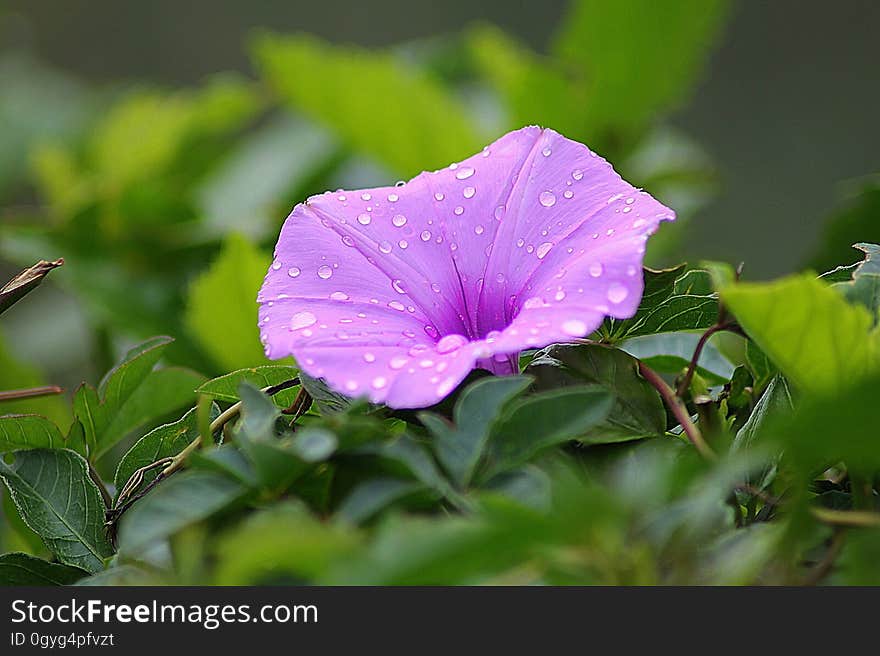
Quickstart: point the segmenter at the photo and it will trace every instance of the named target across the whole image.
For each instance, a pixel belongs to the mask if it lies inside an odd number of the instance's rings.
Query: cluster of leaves
[[[49,420],[32,414],[0,417],[0,476],[10,493],[4,510],[21,543],[33,551],[0,555],[0,575],[6,583],[51,584],[282,583],[408,584],[521,583],[863,583],[880,581],[876,550],[880,546],[879,457],[872,402],[880,391],[880,292],[877,245],[860,244],[866,259],[818,278],[808,273],[769,283],[743,283],[724,265],[645,272],[647,294],[633,319],[608,323],[585,344],[559,344],[525,356],[522,376],[496,377],[477,372],[442,404],[422,411],[394,411],[337,395],[289,365],[262,365],[201,382],[185,377],[199,401],[167,393],[186,370],[154,367],[170,339],[157,337],[131,350],[95,389],[84,385],[74,397],[72,427],[64,434]],[[665,347],[671,339],[722,332],[685,360]],[[146,432],[130,429],[156,416],[189,405],[185,415]],[[121,449],[130,433],[141,436]]]
[[[293,203],[323,189],[384,183],[467,156],[505,130],[536,122],[553,127],[607,155],[623,174],[686,216],[712,192],[711,166],[696,145],[661,123],[664,115],[687,96],[726,13],[726,2],[574,1],[546,54],[536,54],[493,26],[475,26],[456,36],[379,52],[334,46],[309,36],[257,35],[249,46],[256,79],[221,74],[190,90],[127,89],[98,92],[17,61],[0,61],[0,114],[12,128],[0,134],[0,196],[13,199],[25,176],[10,158],[28,152],[39,208],[5,212],[0,227],[0,254],[24,265],[51,254],[67,259],[55,280],[81,303],[92,329],[98,386],[82,384],[68,403],[42,389],[1,393],[0,418],[1,584],[522,583],[880,583],[879,449],[872,406],[880,392],[878,247],[862,243],[863,261],[837,269],[852,241],[877,240],[876,179],[836,217],[811,265],[818,271],[767,283],[745,283],[724,264],[645,271],[645,294],[637,314],[627,321],[607,321],[588,343],[562,344],[522,356],[522,376],[496,378],[477,372],[440,405],[420,412],[398,412],[338,396],[288,363],[267,364],[258,340],[255,298],[280,221]],[[40,373],[0,344],[0,389],[41,386]],[[0,313],[27,294],[56,263],[42,263],[0,290]],[[681,221],[650,240],[654,256],[670,246]],[[665,34],[663,57],[656,57],[655,33]],[[60,318],[42,330],[68,330]]]

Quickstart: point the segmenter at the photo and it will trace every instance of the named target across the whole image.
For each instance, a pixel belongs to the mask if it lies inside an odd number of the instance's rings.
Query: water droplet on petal
[[[389,307],[396,310],[401,312],[405,311],[405,307],[401,302],[397,301],[392,301],[388,303]]]
[[[390,202],[396,202],[399,200],[399,196],[395,193],[392,193],[387,196],[387,200]]]
[[[370,363],[374,362],[376,360],[376,356],[372,353],[368,352],[363,354],[363,358],[365,362]]]
[[[597,262],[590,265],[589,272],[590,276],[598,278],[602,275],[603,271],[603,265]]]
[[[579,337],[585,335],[587,331],[587,325],[581,320],[572,319],[564,322],[561,326],[562,331],[567,335]]]
[[[365,192],[361,194],[361,199],[365,201],[367,201],[371,200],[371,194],[367,192]]]
[[[560,291],[557,291],[554,297],[556,301],[561,301],[565,298],[566,294],[563,290],[558,290]]]
[[[475,187],[469,186],[464,188],[463,193],[464,198],[470,199],[471,198],[475,195],[476,191]]]
[[[371,218],[369,214],[365,213],[358,214],[357,221],[362,225],[367,225],[371,223]]]
[[[444,200],[445,196],[442,192],[436,192],[434,195],[435,200],[440,201]]]
[[[394,279],[392,282],[392,286],[394,290],[401,294],[405,294],[406,292],[405,287],[404,289],[403,282],[399,279]]]
[[[436,349],[438,353],[445,354],[456,350],[460,348],[468,342],[467,338],[459,334],[451,334],[443,337],[437,342]]]
[[[626,287],[619,283],[614,282],[608,289],[607,296],[609,301],[616,304],[620,303],[626,299],[628,295],[628,291]]]
[[[544,301],[539,297],[531,297],[526,300],[523,307],[526,309],[534,309],[544,307],[545,305]]]
[[[505,281],[505,277],[503,273],[499,272],[495,277],[497,282],[499,283],[503,283]]]
[[[502,218],[505,212],[505,206],[497,206],[494,211],[494,216],[496,220],[500,221]]]
[[[350,380],[345,383],[345,387],[347,391],[353,392],[357,390],[358,386],[357,382],[353,380]]]
[[[580,169],[575,169],[572,173],[571,175],[574,180],[580,180],[583,178],[584,174],[582,170]]]
[[[472,167],[463,167],[459,170],[458,170],[455,176],[458,180],[464,180],[469,178],[474,175],[475,171]]]
[[[552,149],[548,146],[544,148],[543,147],[542,154],[544,157],[549,157],[552,153]]]
[[[456,384],[456,378],[449,377],[440,384],[437,389],[437,397],[444,397],[451,392],[454,388]]]
[[[421,233],[420,237],[422,241],[426,242],[430,240],[432,235],[431,235],[430,231],[425,230]]]
[[[541,192],[539,198],[540,204],[545,207],[552,207],[556,202],[556,197],[554,193],[548,190]]]
[[[436,283],[432,283],[431,286],[432,291],[436,293],[440,293],[441,289],[441,287]]]
[[[464,213],[464,208],[461,206],[456,206],[454,209],[454,214],[458,216],[459,216]]]
[[[332,275],[332,268],[326,265],[321,265],[317,270],[317,274],[319,278],[324,279],[329,279]]]
[[[341,291],[336,291],[330,294],[330,299],[338,301],[346,301],[350,299],[349,295]]]
[[[352,247],[354,246],[354,242],[352,238],[348,235],[344,235],[342,238],[342,242],[347,246]]]
[[[380,242],[378,247],[380,251],[385,254],[390,254],[392,250],[392,246],[389,241],[384,241]]]
[[[301,270],[297,267],[291,267],[287,272],[289,277],[294,278],[298,277],[301,273]]]
[[[278,270],[282,267],[282,262],[275,260],[272,265],[272,269],[277,271]]]
[[[550,242],[545,242],[538,246],[536,251],[536,255],[539,259],[543,259],[551,249],[554,245]]]
[[[391,369],[398,370],[404,367],[408,361],[408,358],[401,356],[394,356],[389,362],[389,366]]]
[[[474,229],[475,234],[479,235],[483,234],[484,230],[483,226],[481,225],[477,225]]]
[[[439,333],[435,327],[431,325],[425,325],[424,327],[425,333],[429,335],[432,339],[436,339],[439,337]]]
[[[307,311],[303,311],[297,313],[292,316],[290,326],[291,331],[297,330],[308,327],[315,324],[317,320],[316,316],[311,312]]]
[[[569,199],[571,199],[573,196],[573,192],[570,190],[566,190],[563,194],[564,198]]]
[[[639,218],[634,221],[632,226],[635,230],[636,229],[643,227],[646,223],[647,222],[643,219]]]
[[[377,390],[382,388],[386,386],[387,382],[387,378],[379,376],[373,379],[372,383],[372,387]]]
[[[398,245],[401,249],[405,250],[408,246],[408,242],[405,240],[399,240]]]
[[[404,215],[400,214],[395,214],[392,218],[392,224],[396,227],[401,227],[407,223],[407,219]]]

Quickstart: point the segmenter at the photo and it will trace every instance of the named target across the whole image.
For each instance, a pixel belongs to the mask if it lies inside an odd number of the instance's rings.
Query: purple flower
[[[259,294],[261,336],[268,357],[294,356],[302,370],[348,396],[364,396],[396,408],[426,407],[440,401],[477,366],[503,375],[517,372],[519,351],[588,335],[608,316],[626,319],[635,313],[643,290],[641,268],[646,240],[663,220],[674,220],[674,212],[624,181],[603,158],[552,130],[530,127],[509,133],[469,159],[435,172],[426,172],[399,186],[323,193],[295,207],[282,228],[272,264]]]

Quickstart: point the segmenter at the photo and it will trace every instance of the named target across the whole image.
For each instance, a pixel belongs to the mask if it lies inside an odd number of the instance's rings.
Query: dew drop
[[[408,242],[405,240],[399,240],[398,245],[401,249],[405,250],[408,246]]]
[[[565,298],[566,294],[563,290],[558,290],[554,297],[556,301],[561,301]]]
[[[317,320],[316,316],[311,312],[307,311],[302,311],[292,315],[290,326],[290,330],[293,331],[308,327],[315,324]]]
[[[401,302],[397,301],[392,301],[388,303],[389,307],[398,311],[404,312],[405,308],[405,307]]]
[[[387,200],[390,202],[396,202],[399,200],[399,196],[394,193],[392,193],[387,196]]]
[[[464,208],[461,206],[456,206],[453,211],[455,215],[459,216],[464,213]]]
[[[392,282],[392,286],[394,290],[401,294],[405,294],[406,292],[403,283],[400,279],[394,279]]]
[[[365,201],[367,201],[371,200],[371,194],[367,192],[365,192],[361,194],[361,199]]]
[[[369,225],[371,221],[370,215],[366,213],[362,213],[358,215],[357,220],[361,225]]]
[[[580,169],[576,169],[572,172],[571,177],[575,180],[580,180],[583,178],[584,174],[582,170]]]
[[[317,274],[319,278],[324,279],[329,279],[332,275],[332,268],[326,265],[321,265],[317,270]]]
[[[449,353],[460,348],[468,342],[467,338],[459,334],[451,334],[443,337],[437,342],[436,347],[437,352],[443,354]]]
[[[373,389],[381,389],[386,386],[388,380],[384,377],[379,376],[373,379],[372,384]]]
[[[392,249],[392,245],[387,241],[383,241],[379,243],[379,248],[380,252],[387,254],[391,253]]]
[[[455,176],[457,180],[464,180],[469,178],[474,175],[475,171],[472,167],[463,167],[458,170]]]
[[[635,201],[636,200],[632,197],[630,197],[625,200],[625,204],[630,205],[632,205]]]
[[[603,265],[597,262],[590,265],[589,269],[589,273],[591,277],[597,278],[601,276],[603,272]]]
[[[282,267],[282,262],[275,260],[272,265],[272,269],[277,271],[278,270]]]
[[[437,389],[437,396],[442,398],[446,396],[450,392],[454,389],[456,382],[456,378],[449,377],[440,384]]]
[[[365,362],[370,363],[374,362],[376,360],[376,356],[372,353],[368,352],[363,354],[363,358]]]
[[[404,215],[400,214],[395,214],[392,218],[392,224],[396,227],[402,227],[407,223],[407,219]]]
[[[552,153],[552,149],[548,146],[544,148],[543,147],[542,154],[544,157],[549,157]]]
[[[616,304],[620,303],[626,299],[628,295],[628,291],[626,287],[619,283],[614,283],[608,288],[607,296],[609,301]]]
[[[430,231],[426,230],[420,234],[421,241],[426,242],[430,240],[432,235],[431,235]]]
[[[643,227],[646,223],[647,222],[643,219],[639,218],[634,221],[632,226],[635,230],[636,229]]]
[[[566,190],[563,194],[564,198],[569,199],[571,199],[573,196],[573,192],[570,190]]]
[[[293,267],[289,269],[288,270],[288,276],[292,278],[296,278],[297,277],[301,274],[301,270],[297,267]]]
[[[481,225],[477,225],[474,229],[475,234],[479,235],[483,234],[484,230],[483,226]]]
[[[439,337],[439,333],[435,327],[431,325],[425,325],[424,328],[425,333],[429,335],[432,339],[436,339]]]
[[[463,193],[464,198],[469,199],[473,197],[475,195],[476,191],[474,187],[470,186],[464,188]]]
[[[545,242],[540,244],[536,250],[536,255],[539,259],[543,259],[546,256],[553,246],[552,242]]]
[[[539,201],[542,206],[547,207],[552,207],[556,202],[556,196],[551,191],[547,190],[542,192],[539,197]]]
[[[521,238],[517,240],[516,245],[518,248],[522,248],[526,242]]]
[[[502,283],[505,281],[505,277],[503,273],[499,272],[495,277],[495,278],[498,283]]]
[[[434,195],[435,200],[440,201],[444,200],[445,196],[442,192],[436,192]]]
[[[398,181],[395,184],[396,187],[401,187],[405,186],[406,182],[402,180]]]
[[[440,293],[441,289],[440,285],[436,283],[432,283],[431,286],[432,291],[436,293]]]
[[[330,299],[338,301],[346,301],[350,299],[349,295],[341,291],[336,291],[330,294]]]
[[[531,297],[526,300],[523,307],[526,309],[534,309],[544,307],[545,305],[544,301],[539,297]]]
[[[394,356],[389,362],[389,366],[391,369],[398,370],[404,367],[408,361],[408,359],[402,356]]]
[[[342,241],[346,246],[353,247],[354,243],[353,239],[350,236],[346,235],[342,237]]]
[[[494,216],[496,220],[500,221],[502,218],[505,212],[505,207],[500,205],[495,208],[494,212]]]
[[[357,390],[358,386],[357,382],[353,380],[350,380],[345,383],[345,386],[346,390],[353,392]]]

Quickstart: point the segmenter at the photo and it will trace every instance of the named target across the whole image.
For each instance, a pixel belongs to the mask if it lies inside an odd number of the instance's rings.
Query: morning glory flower
[[[636,312],[643,290],[641,267],[646,241],[662,221],[674,219],[674,212],[623,180],[603,158],[552,130],[532,126],[508,134],[470,158],[395,186],[323,193],[295,206],[282,228],[273,260],[258,296],[261,337],[268,357],[275,359],[292,355],[302,370],[341,393],[398,408],[426,407],[442,400],[477,366],[501,375],[517,372],[520,351],[587,336],[607,317],[628,318]]]

